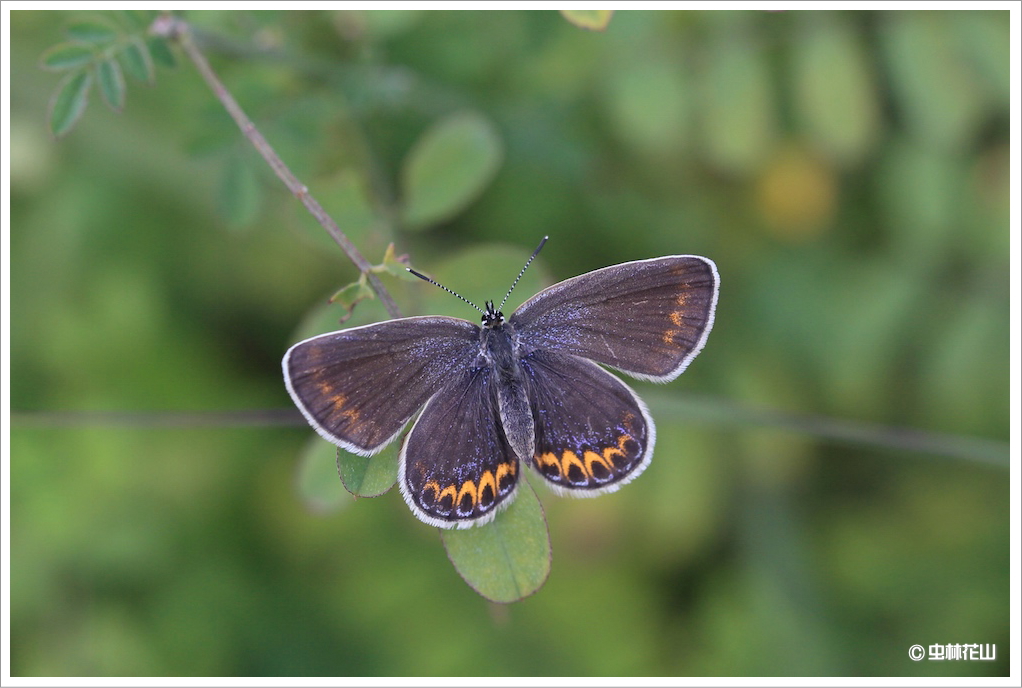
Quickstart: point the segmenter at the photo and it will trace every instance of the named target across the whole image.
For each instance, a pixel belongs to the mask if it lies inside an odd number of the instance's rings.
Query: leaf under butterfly
[[[353,454],[342,449],[337,449],[336,464],[339,475],[345,489],[356,497],[377,497],[391,490],[397,481],[400,441],[396,441],[378,453],[370,457]]]
[[[535,492],[526,480],[518,485],[518,493],[511,505],[501,512],[488,524],[460,530],[442,530],[441,535],[448,557],[466,583],[482,596],[494,602],[509,603],[520,600],[536,592],[546,582],[551,566],[551,546],[543,509]]]

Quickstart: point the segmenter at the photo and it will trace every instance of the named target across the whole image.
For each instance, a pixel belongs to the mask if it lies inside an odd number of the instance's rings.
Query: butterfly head
[[[504,324],[505,320],[502,312],[494,306],[493,300],[485,303],[486,308],[481,319],[483,327],[490,329],[494,329],[498,328]]]

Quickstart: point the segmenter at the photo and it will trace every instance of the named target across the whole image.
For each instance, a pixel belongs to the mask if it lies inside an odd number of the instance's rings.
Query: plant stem
[[[358,250],[319,203],[310,194],[308,188],[299,181],[243,111],[212,69],[205,57],[194,42],[190,28],[187,23],[167,13],[156,19],[151,28],[154,34],[175,40],[191,60],[214,94],[235,121],[242,132],[292,194],[297,197],[310,213],[330,235],[356,267],[366,276],[370,285],[390,316],[396,318],[401,316],[399,308],[376,274],[371,271],[371,265]]]

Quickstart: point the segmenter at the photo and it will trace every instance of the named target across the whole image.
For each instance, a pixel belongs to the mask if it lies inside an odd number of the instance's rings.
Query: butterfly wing
[[[283,358],[283,370],[287,388],[295,403],[316,431],[327,440],[349,451],[365,455],[375,453],[391,442],[415,413],[446,384],[453,368],[471,363],[478,350],[479,328],[468,321],[446,317],[413,317],[392,320],[317,336],[294,344]]]
[[[466,527],[487,522],[495,515],[500,505],[509,503],[515,492],[519,476],[519,462],[503,433],[497,401],[492,389],[495,374],[489,367],[452,371],[453,381],[430,399],[410,431],[401,451],[399,462],[399,485],[406,502],[420,520],[438,527]]]
[[[701,350],[712,327],[717,299],[719,279],[715,264],[705,257],[678,255],[625,263],[590,272],[549,287],[522,304],[509,319],[525,347],[573,354],[605,364],[642,379],[665,382],[676,378]]]
[[[590,496],[615,490],[640,474],[650,462],[655,441],[655,425],[644,404],[634,392],[618,378],[590,361],[557,352],[538,350],[523,358],[522,365],[529,379],[530,397],[536,421],[536,439],[532,467],[559,492]]]

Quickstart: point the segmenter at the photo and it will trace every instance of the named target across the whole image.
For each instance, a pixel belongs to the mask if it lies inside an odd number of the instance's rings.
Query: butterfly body
[[[285,382],[296,404],[320,435],[349,451],[371,455],[396,438],[418,409],[422,409],[403,442],[399,457],[399,485],[406,502],[421,521],[441,527],[465,527],[487,522],[514,497],[524,464],[531,467],[557,492],[585,497],[612,491],[639,475],[651,461],[656,425],[639,396],[598,362],[642,379],[664,382],[677,377],[702,347],[712,325],[719,283],[713,262],[697,256],[668,256],[603,268],[554,285],[526,301],[507,319],[488,301],[480,326],[461,319],[438,316],[404,318],[322,335],[294,344],[283,359]]]
[[[495,378],[494,390],[505,436],[520,460],[530,460],[534,452],[535,425],[528,394],[526,374],[521,364],[521,346],[510,324],[499,324],[492,327],[485,327],[482,331],[484,346],[482,362],[490,368]]]

